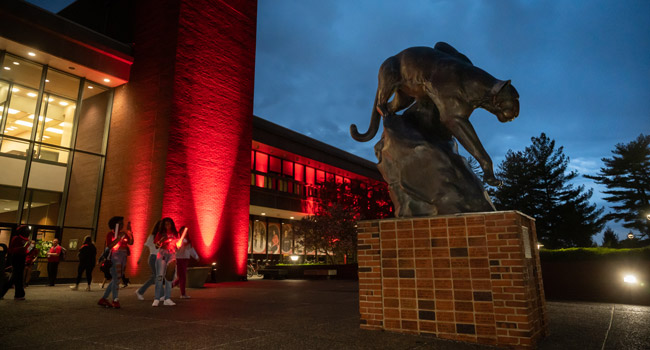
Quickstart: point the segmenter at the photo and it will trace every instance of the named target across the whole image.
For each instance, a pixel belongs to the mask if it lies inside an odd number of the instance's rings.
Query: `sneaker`
[[[73,291],[77,291],[78,289],[78,285],[73,285],[69,287],[71,288],[70,289]]]
[[[87,286],[85,289],[85,291],[91,291],[91,287],[92,286],[88,285]]]
[[[100,306],[107,307],[105,308],[111,307],[111,303],[106,299],[105,298],[101,298],[98,302],[98,305]]]
[[[120,308],[120,304],[118,300],[115,300],[112,304],[111,306],[116,309],[119,309]]]
[[[135,293],[137,297],[138,300],[145,300],[143,295],[141,294],[136,290]]]
[[[189,299],[192,298],[188,295],[181,295],[180,298],[183,299]]]
[[[159,306],[159,300],[157,299],[155,299],[152,304],[153,307],[155,307]]]
[[[175,303],[170,299],[166,299],[163,304],[166,306],[173,306],[177,304]]]

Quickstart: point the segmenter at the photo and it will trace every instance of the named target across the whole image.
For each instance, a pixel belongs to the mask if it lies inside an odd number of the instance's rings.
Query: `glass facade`
[[[89,234],[95,235],[102,178],[113,94],[113,90],[101,85],[6,52],[0,53],[0,227],[11,227],[20,224],[37,225],[35,232],[44,230],[53,231],[58,238],[67,240],[80,239]]]

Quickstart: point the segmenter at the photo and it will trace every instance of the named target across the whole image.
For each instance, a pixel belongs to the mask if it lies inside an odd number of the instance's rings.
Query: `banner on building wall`
[[[249,224],[248,243],[248,254],[250,254],[254,251],[252,250],[253,242],[253,221],[249,219]]]
[[[253,245],[252,247],[253,253],[260,254],[266,253],[266,236],[267,232],[266,227],[266,223],[262,221],[254,221],[253,241]]]
[[[268,223],[268,254],[280,254],[280,223]]]
[[[304,254],[304,245],[303,243],[304,237],[300,235],[296,234],[294,234],[294,254],[300,255]]]
[[[282,254],[292,254],[293,229],[291,224],[284,223],[283,222],[282,227],[281,250]]]

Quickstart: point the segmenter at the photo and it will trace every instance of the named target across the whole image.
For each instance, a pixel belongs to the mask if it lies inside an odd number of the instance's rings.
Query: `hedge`
[[[547,249],[540,249],[540,258],[542,262],[581,261],[594,261],[617,260],[646,260],[650,261],[650,247],[625,249],[605,248],[600,247],[596,248],[572,248],[551,250]]]

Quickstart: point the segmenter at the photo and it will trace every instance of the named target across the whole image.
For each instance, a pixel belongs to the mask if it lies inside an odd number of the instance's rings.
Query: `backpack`
[[[59,256],[59,262],[65,261],[67,250],[61,246],[61,250]]]

